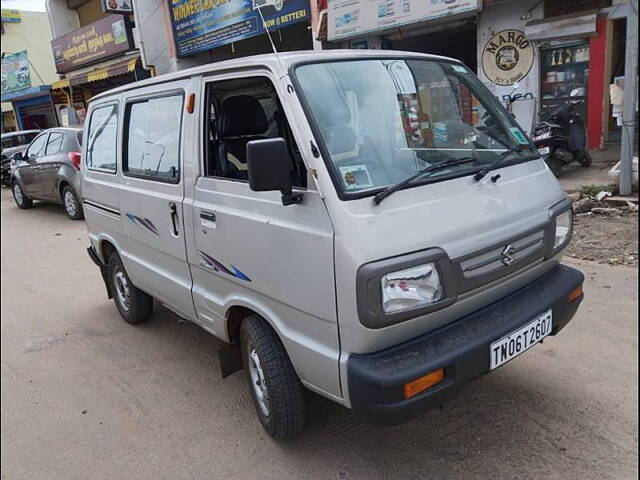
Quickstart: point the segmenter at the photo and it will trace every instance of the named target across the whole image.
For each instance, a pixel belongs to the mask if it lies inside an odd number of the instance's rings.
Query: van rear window
[[[124,151],[123,160],[123,171],[125,175],[159,181],[174,183],[179,182],[179,155],[183,97],[181,94],[155,98],[128,104],[126,113]]]
[[[96,108],[92,112],[89,125],[86,160],[88,169],[108,172],[112,173],[116,171],[116,153],[118,113],[118,107],[114,104]]]

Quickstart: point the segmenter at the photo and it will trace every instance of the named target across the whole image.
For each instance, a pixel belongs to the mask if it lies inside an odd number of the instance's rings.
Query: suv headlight
[[[572,214],[572,210],[570,207],[569,209],[559,214],[555,218],[555,227],[554,250],[568,242],[572,232],[572,225],[573,221]]]
[[[432,262],[414,267],[390,273],[383,275],[381,279],[381,291],[383,311],[388,314],[434,303],[442,299],[443,292],[437,268]]]

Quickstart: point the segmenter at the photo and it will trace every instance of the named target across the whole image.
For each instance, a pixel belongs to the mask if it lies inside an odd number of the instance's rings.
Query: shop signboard
[[[2,95],[31,87],[30,68],[27,51],[22,51],[11,54],[4,54],[1,64],[1,91]]]
[[[52,49],[57,73],[66,73],[82,66],[89,65],[131,50],[133,46],[131,31],[123,15],[113,14],[52,41]]]
[[[485,75],[492,83],[502,86],[509,86],[523,79],[532,68],[534,60],[534,49],[532,44],[521,30],[509,29],[495,33],[487,42],[484,47],[482,57],[482,68]]]
[[[21,22],[21,15],[19,10],[13,9],[1,9],[1,21],[4,23],[17,23]]]
[[[101,0],[102,4],[102,8],[103,12],[110,13],[133,13],[133,0]]]
[[[396,28],[419,22],[427,21],[468,12],[473,12],[479,10],[479,0],[329,0],[328,9],[328,40],[332,41],[371,34],[377,31]]]
[[[309,19],[309,0],[171,0],[170,7],[174,37],[178,56],[186,56],[265,33],[262,18],[270,32]]]

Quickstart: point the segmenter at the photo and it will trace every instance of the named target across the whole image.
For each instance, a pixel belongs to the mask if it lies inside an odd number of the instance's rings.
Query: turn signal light
[[[404,395],[405,399],[411,398],[419,393],[424,391],[441,382],[444,378],[444,369],[440,369],[429,373],[410,382],[404,384]]]
[[[570,303],[580,298],[583,294],[583,285],[581,284],[572,291],[570,293],[568,296],[568,302]]]
[[[191,114],[192,113],[194,112],[195,104],[195,93],[190,93],[187,99],[186,108],[187,112]]]

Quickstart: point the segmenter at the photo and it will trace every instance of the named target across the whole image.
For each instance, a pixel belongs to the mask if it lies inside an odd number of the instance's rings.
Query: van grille
[[[541,229],[521,238],[508,242],[484,252],[466,258],[459,263],[463,275],[465,279],[472,279],[489,274],[513,264],[514,265],[532,256],[544,246],[545,236],[545,231]],[[504,253],[507,246],[512,246],[506,254]]]

